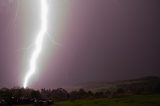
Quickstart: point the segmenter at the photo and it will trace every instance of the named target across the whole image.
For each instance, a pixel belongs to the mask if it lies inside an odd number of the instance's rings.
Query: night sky
[[[59,1],[50,0],[49,21],[49,25],[48,34],[44,44],[43,52],[39,60],[37,73],[33,75],[29,87],[34,88],[52,88],[68,86],[76,84],[91,82],[111,81],[122,80],[155,75],[160,76],[160,4],[160,0],[63,0]],[[22,86],[23,80],[29,65],[28,64],[30,55],[33,49],[32,45],[38,29],[38,10],[39,12],[38,4],[38,0],[32,1],[34,0],[0,0],[0,87],[9,87]]]

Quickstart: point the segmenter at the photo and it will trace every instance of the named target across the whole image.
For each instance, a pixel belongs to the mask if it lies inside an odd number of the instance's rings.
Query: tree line
[[[122,83],[118,84],[113,87],[109,89],[101,90],[97,91],[87,90],[81,89],[73,91],[70,92],[62,88],[52,89],[45,89],[37,90],[26,88],[28,89],[20,88],[10,88],[12,89],[5,88],[1,88],[0,91],[0,105],[2,105],[3,103],[4,106],[16,104],[30,104],[43,102],[52,103],[50,102],[54,103],[60,101],[68,100],[85,99],[105,98],[119,97],[124,96],[142,94],[147,94],[160,93],[160,80],[155,78],[147,78],[136,81],[129,81],[126,83]]]

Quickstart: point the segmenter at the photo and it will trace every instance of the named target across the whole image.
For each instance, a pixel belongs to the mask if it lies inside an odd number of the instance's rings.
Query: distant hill
[[[70,91],[73,90],[77,90],[81,88],[85,89],[86,90],[90,90],[94,92],[104,92],[108,90],[109,90],[113,91],[118,89],[121,88],[125,90],[131,91],[130,90],[137,92],[140,91],[145,91],[143,92],[148,91],[146,92],[150,91],[153,92],[159,89],[160,89],[160,78],[155,76],[145,76],[147,77],[137,78],[138,79],[123,80],[111,82],[95,82],[82,84],[76,85],[69,87],[64,88]]]

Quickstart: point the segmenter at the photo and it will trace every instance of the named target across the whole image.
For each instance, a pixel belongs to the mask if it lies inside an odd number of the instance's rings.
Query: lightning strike
[[[28,85],[29,80],[31,77],[36,71],[37,66],[35,65],[37,65],[37,61],[41,52],[43,43],[43,40],[47,32],[47,17],[48,9],[47,0],[40,0],[41,10],[40,16],[41,18],[41,23],[40,30],[36,38],[35,42],[34,46],[35,44],[35,49],[34,49],[32,54],[31,57],[29,65],[29,69],[26,75],[24,81],[23,86],[25,89]]]

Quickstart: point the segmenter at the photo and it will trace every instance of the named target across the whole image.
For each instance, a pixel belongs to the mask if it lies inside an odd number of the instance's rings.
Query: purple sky
[[[21,67],[17,64],[21,64],[19,62],[20,56],[17,51],[20,47],[20,43],[19,38],[20,40],[21,35],[17,34],[19,33],[18,30],[17,26],[18,25],[14,24],[19,22],[16,22],[16,16],[15,18],[16,11],[16,7],[15,3],[13,3],[9,0],[1,0],[0,3],[0,87],[10,87],[15,86],[18,82],[18,81],[17,77],[19,72],[20,72],[19,67]]]
[[[160,76],[160,58],[159,54],[160,44],[160,17],[159,13],[160,7],[159,8],[160,0],[70,0],[69,12],[65,17],[66,19],[63,25],[63,29],[59,36],[62,36],[63,40],[60,40],[61,46],[56,48],[50,57],[46,65],[44,62],[46,68],[42,71],[37,80],[32,83],[31,87],[36,88],[40,88],[44,87],[49,88],[60,87],[80,83],[99,81],[110,81],[135,78],[150,75],[156,75]],[[21,61],[23,57],[21,50],[24,46],[21,40],[26,35],[22,35],[21,29],[23,29],[21,25],[21,19],[20,13],[16,19],[15,17],[17,5],[9,0],[1,0],[0,3],[0,72],[0,87],[8,87],[19,86],[19,80],[23,80],[21,75],[22,67]],[[27,63],[25,67],[29,67]]]

